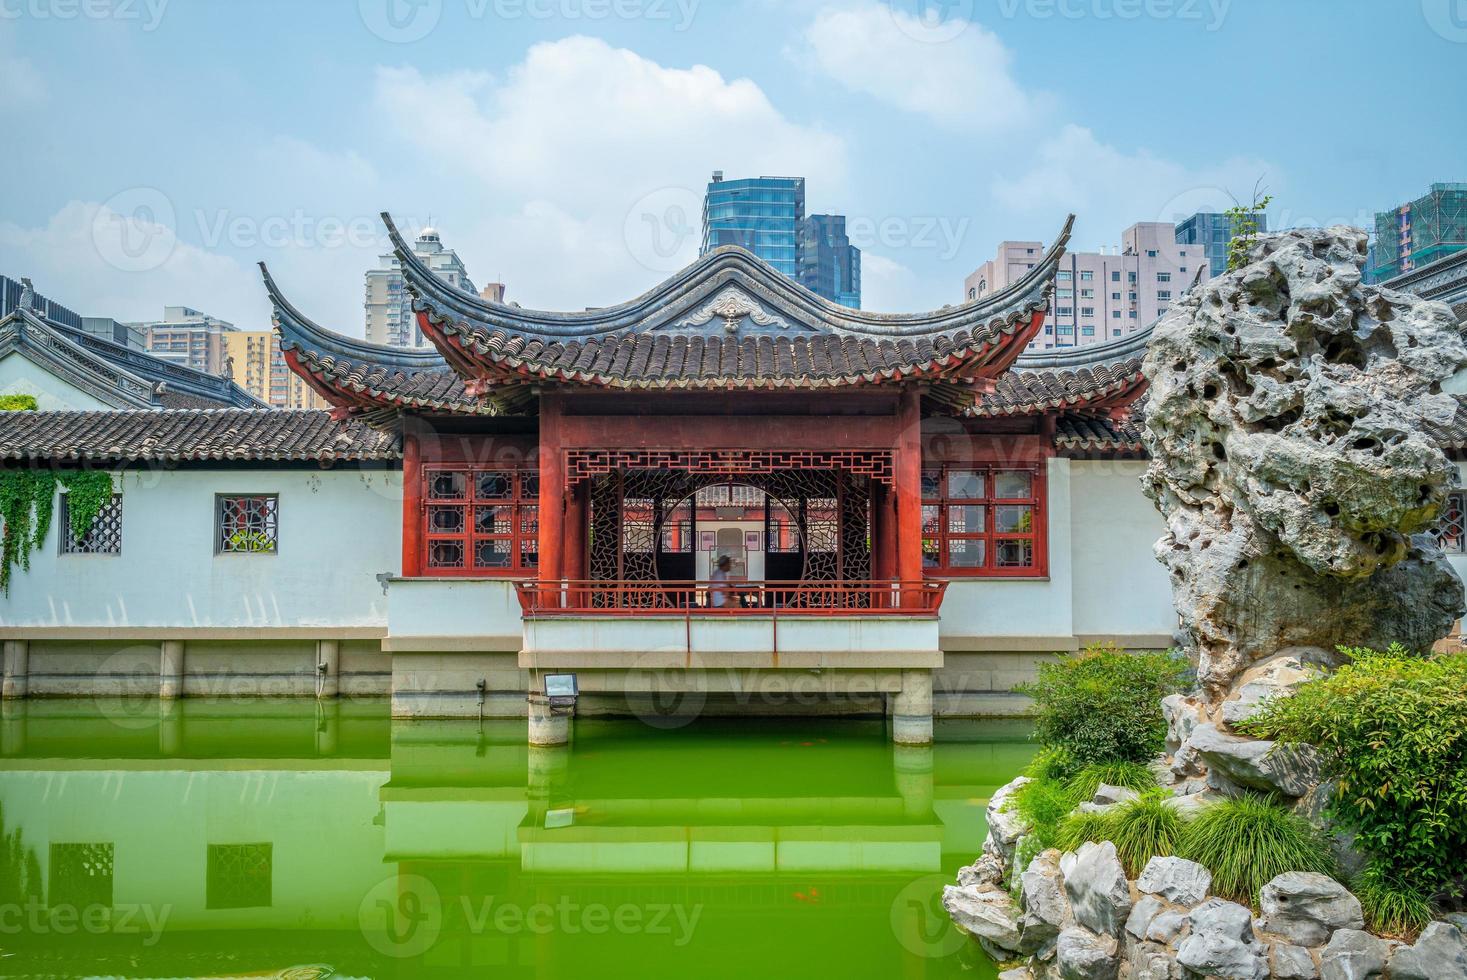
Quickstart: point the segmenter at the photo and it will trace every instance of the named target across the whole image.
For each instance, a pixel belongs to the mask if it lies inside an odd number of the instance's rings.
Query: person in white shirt
[[[723,608],[728,600],[728,590],[726,584],[729,578],[729,571],[731,567],[731,558],[726,555],[722,555],[717,559],[716,566],[710,576],[709,603],[712,608]]]

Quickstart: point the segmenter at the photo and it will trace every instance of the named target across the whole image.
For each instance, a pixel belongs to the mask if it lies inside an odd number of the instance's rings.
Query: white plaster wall
[[[1153,546],[1165,531],[1165,523],[1151,501],[1143,495],[1139,481],[1147,466],[1144,461],[1097,460],[1072,462],[1070,485],[1073,625],[1077,635],[1133,635],[1173,633],[1177,624],[1167,573],[1153,555]]]
[[[395,641],[421,637],[518,637],[521,632],[521,611],[513,582],[499,579],[442,578],[395,579],[389,586],[389,637]]]
[[[1467,582],[1467,554],[1454,554],[1449,552],[1447,557],[1454,569],[1463,580]],[[1467,487],[1467,464],[1457,461],[1456,466],[1459,486]],[[1463,376],[1467,376],[1465,371]]]
[[[68,383],[19,353],[13,352],[0,360],[0,394],[27,394],[36,397],[38,409],[43,411],[62,410],[107,410],[115,407]]]
[[[0,626],[131,627],[381,627],[386,625],[387,599],[376,575],[401,571],[401,476],[400,472],[336,470],[153,470],[126,471],[121,479],[123,533],[120,556],[59,554],[59,516],[39,550],[32,553],[30,571],[15,570],[9,597],[0,597]],[[278,493],[279,549],[275,555],[214,554],[215,493]]]
[[[1071,605],[1072,576],[1071,531],[1072,462],[1058,457],[1048,462],[1048,511],[1049,573],[1047,579],[954,579],[948,588],[941,611],[941,634],[944,644],[963,637],[1068,637],[1074,633]]]

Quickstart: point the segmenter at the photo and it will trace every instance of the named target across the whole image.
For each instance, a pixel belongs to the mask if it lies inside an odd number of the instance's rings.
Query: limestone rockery
[[[1168,569],[1185,642],[1196,658],[1204,698],[1216,704],[1252,662],[1287,647],[1353,646],[1429,648],[1463,613],[1463,586],[1429,534],[1455,481],[1455,470],[1430,433],[1451,420],[1456,404],[1442,387],[1467,364],[1463,327],[1446,305],[1361,283],[1368,236],[1358,229],[1336,227],[1325,230],[1296,230],[1259,239],[1245,267],[1194,287],[1154,328],[1142,369],[1150,385],[1143,438],[1152,461],[1144,485],[1169,526],[1155,550]]]
[[[1360,903],[1346,888],[1328,876],[1300,871],[1277,876],[1262,889],[1259,915],[1242,905],[1209,894],[1213,875],[1200,864],[1174,857],[1153,857],[1136,880],[1129,880],[1111,842],[1087,843],[1074,852],[1043,851],[1021,869],[1014,864],[1025,826],[1005,805],[1025,777],[1000,789],[989,805],[989,833],[981,859],[958,873],[958,884],[944,888],[943,904],[957,927],[978,941],[993,960],[1014,965],[999,980],[1181,980],[1204,977],[1250,980],[1267,978],[1341,980],[1376,977],[1398,980],[1467,980],[1467,915],[1432,923],[1411,946],[1366,933]],[[1097,800],[1115,799],[1115,789],[1103,786]]]

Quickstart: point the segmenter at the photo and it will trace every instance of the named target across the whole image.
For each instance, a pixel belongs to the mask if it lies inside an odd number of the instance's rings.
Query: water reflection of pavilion
[[[389,724],[377,708],[262,706],[244,711],[185,701],[159,716],[97,717],[56,701],[16,704],[0,729],[0,801],[5,825],[35,857],[44,902],[97,901],[119,908],[143,903],[170,908],[166,934],[149,957],[239,946],[265,964],[331,959],[340,968],[370,973],[376,950],[362,930],[362,913],[375,893],[404,894],[427,881],[442,912],[441,932],[421,963],[552,961],[569,972],[593,965],[601,946],[586,936],[488,936],[473,917],[493,904],[702,909],[697,942],[718,955],[733,955],[753,924],[794,944],[818,935],[890,958],[893,939],[885,920],[896,895],[913,880],[940,871],[981,836],[982,799],[1023,764],[1028,749],[1011,734],[988,745],[893,746],[881,726],[842,725],[828,740],[809,727],[709,726],[663,734],[634,722],[585,722],[572,748],[527,748],[517,722]],[[64,973],[54,936],[35,936],[21,946]],[[652,935],[611,941],[655,958],[674,949]],[[72,936],[67,949],[93,957],[119,938]],[[97,869],[78,892],[78,860]]]

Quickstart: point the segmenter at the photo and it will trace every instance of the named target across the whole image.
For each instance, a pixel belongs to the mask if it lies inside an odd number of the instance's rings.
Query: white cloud
[[[818,69],[848,88],[956,130],[997,131],[1020,123],[1036,112],[1036,100],[1024,91],[1010,73],[1012,56],[997,36],[977,23],[964,21],[932,25],[888,4],[866,3],[851,7],[822,9],[804,34],[808,51]]]
[[[46,87],[40,73],[28,59],[11,53],[0,46],[0,111],[26,109],[43,103],[46,98]]]
[[[1115,242],[1126,226],[1141,221],[1177,221],[1199,210],[1220,210],[1232,205],[1233,199],[1248,200],[1259,178],[1276,190],[1281,176],[1278,167],[1258,158],[1236,156],[1196,169],[1141,149],[1129,153],[1099,140],[1089,129],[1070,123],[1040,145],[1035,156],[1017,176],[994,178],[991,188],[995,202],[1014,211],[1031,214],[1051,213],[1057,222],[1066,211],[1078,214],[1086,241],[1077,242],[1081,247],[1106,242]]]
[[[187,304],[229,318],[229,311],[264,310],[267,305],[256,273],[234,260],[176,240],[171,222],[134,208],[122,213],[98,202],[68,202],[41,227],[27,228],[8,222],[0,223],[0,268],[13,277],[29,276],[38,292],[84,315],[110,316],[120,320],[156,319],[166,304]]]
[[[483,245],[470,250],[495,268],[469,267],[476,282],[503,275],[511,297],[529,305],[569,308],[617,302],[643,290],[696,257],[703,187],[713,169],[725,169],[732,175],[798,174],[819,183],[823,194],[840,195],[845,184],[845,146],[838,136],[785,118],[752,80],[728,80],[710,67],[670,68],[593,38],[574,37],[531,47],[524,60],[499,79],[479,72],[426,75],[414,68],[381,68],[376,79],[376,103],[382,117],[450,180],[467,181],[460,196],[477,198],[491,217],[475,231]],[[446,241],[463,253],[463,241]]]

